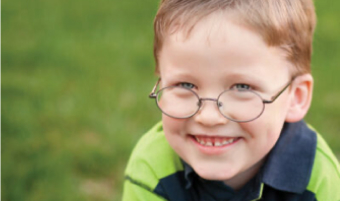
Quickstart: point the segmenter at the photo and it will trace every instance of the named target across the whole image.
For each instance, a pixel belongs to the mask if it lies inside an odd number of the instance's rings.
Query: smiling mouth
[[[195,141],[199,143],[201,145],[207,147],[221,147],[232,144],[240,139],[240,137],[213,137],[205,136],[195,135],[191,135]]]

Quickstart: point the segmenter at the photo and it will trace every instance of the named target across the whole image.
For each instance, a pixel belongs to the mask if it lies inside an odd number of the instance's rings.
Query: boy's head
[[[304,0],[257,0],[217,1],[187,0],[183,1],[163,0],[155,21],[155,54],[158,73],[161,79],[158,95],[158,105],[162,111],[163,128],[168,142],[178,155],[194,169],[201,177],[211,180],[222,180],[234,188],[238,189],[254,176],[263,163],[265,158],[277,141],[285,121],[292,122],[301,120],[307,112],[311,101],[312,87],[312,78],[309,74],[312,36],[314,21],[313,4]]]
[[[211,0],[207,1],[199,0],[162,0],[161,4],[155,19],[154,26],[155,35],[154,46],[154,53],[156,64],[156,72],[159,73],[159,54],[162,48],[165,37],[174,32],[181,31],[187,34],[191,34],[193,27],[203,18],[215,12],[221,12],[226,17],[230,17],[232,21],[241,25],[245,26],[260,35],[268,46],[278,47],[284,51],[285,55],[295,68],[293,73],[298,74],[309,73],[310,69],[312,46],[312,39],[316,21],[314,7],[312,0],[218,0]]]

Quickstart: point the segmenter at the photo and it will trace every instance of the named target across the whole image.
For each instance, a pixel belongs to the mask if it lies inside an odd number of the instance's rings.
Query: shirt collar
[[[313,165],[315,156],[317,137],[315,132],[309,129],[304,121],[301,121],[293,123],[285,123],[278,141],[270,153],[263,169],[263,175],[262,182],[276,189],[289,192],[297,193],[301,193],[306,190],[306,188],[309,182]]]
[[[188,189],[192,186],[193,182],[195,176],[197,176],[195,172],[192,167],[190,167],[187,163],[182,160],[183,164],[184,164],[184,168],[186,183],[186,189]]]
[[[310,179],[312,167],[313,166],[316,147],[316,136],[315,132],[309,129],[304,121],[301,121],[293,123],[285,123],[279,138],[276,144],[269,154],[267,159],[260,173],[262,173],[262,182],[278,190],[297,193],[301,193],[306,190],[306,188]],[[190,188],[193,184],[194,178],[198,176],[193,169],[193,168],[183,161],[186,183],[186,189]]]

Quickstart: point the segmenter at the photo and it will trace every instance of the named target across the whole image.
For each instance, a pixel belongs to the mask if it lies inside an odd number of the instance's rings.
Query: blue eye
[[[250,90],[251,88],[251,86],[246,84],[235,84],[234,87],[235,88],[239,90]]]
[[[188,89],[192,89],[196,86],[190,83],[184,82],[179,84],[182,88],[183,87]]]

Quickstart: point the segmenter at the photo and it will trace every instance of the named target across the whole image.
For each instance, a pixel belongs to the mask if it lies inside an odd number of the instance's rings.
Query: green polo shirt
[[[250,181],[240,191],[235,191],[231,188],[220,181],[211,181],[203,179],[197,175],[191,167],[182,161],[169,145],[165,138],[161,122],[157,124],[140,139],[132,154],[125,172],[125,179],[123,201],[134,201],[138,200],[155,201],[167,200],[174,201],[196,201],[216,201],[220,200],[241,201],[257,200],[270,201],[276,201],[280,200],[289,201],[338,201],[340,198],[339,163],[326,143],[320,135],[310,128],[302,121],[294,123],[285,123],[282,132],[278,141],[269,154],[265,163],[257,175]]]

